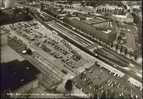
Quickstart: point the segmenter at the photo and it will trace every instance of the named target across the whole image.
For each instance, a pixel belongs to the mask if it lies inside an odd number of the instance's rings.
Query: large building
[[[89,35],[94,38],[96,38],[107,43],[113,42],[116,38],[116,32],[112,30],[108,29],[105,30],[103,29],[96,28],[96,26],[94,26],[85,22],[84,21],[79,19],[79,21],[77,17],[76,18],[74,17],[70,18],[68,17],[64,19],[64,23],[65,22],[71,25],[84,32],[88,35]]]

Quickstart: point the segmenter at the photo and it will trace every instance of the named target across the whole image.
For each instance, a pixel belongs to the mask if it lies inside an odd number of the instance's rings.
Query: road
[[[60,35],[65,38],[71,43],[75,45],[79,48],[83,50],[89,54],[95,57],[96,59],[97,57],[100,61],[101,62],[105,64],[106,65],[104,66],[109,65],[115,68],[132,77],[140,81],[142,81],[142,77],[137,76],[137,74],[136,74],[139,69],[140,71],[140,67],[134,62],[133,61],[126,58],[112,50],[107,48],[104,48],[104,51],[108,53],[108,54],[112,56],[113,54],[115,58],[120,59],[123,63],[131,64],[129,63],[134,64],[132,65],[139,68],[137,69],[135,69],[131,68],[131,71],[126,70],[118,67],[113,66],[113,64],[119,65],[117,64],[119,63],[114,62],[109,59],[107,59],[101,54],[97,56],[94,52],[89,50],[87,47],[93,45],[91,44],[95,44],[95,42],[96,41],[90,38],[84,37],[86,36],[81,35],[81,33],[72,31],[70,28],[70,30],[65,27],[62,22],[61,23],[58,19],[54,18],[51,16],[45,13],[45,17],[49,16],[53,18],[56,22],[54,24],[52,23],[53,24],[48,24],[44,21],[42,21],[37,15],[36,19],[38,19],[42,24],[48,28],[50,28],[58,32],[59,34]],[[36,11],[40,14],[45,12],[39,12],[38,11]],[[126,61],[123,62],[122,59]],[[99,45],[97,42],[96,44]],[[130,68],[129,64],[128,67]],[[32,9],[34,9],[33,7]]]

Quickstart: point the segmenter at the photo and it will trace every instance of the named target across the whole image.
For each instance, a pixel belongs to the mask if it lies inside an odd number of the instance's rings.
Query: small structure
[[[113,15],[114,19],[120,22],[133,23],[134,19],[132,15],[131,14],[128,14],[124,15]]]

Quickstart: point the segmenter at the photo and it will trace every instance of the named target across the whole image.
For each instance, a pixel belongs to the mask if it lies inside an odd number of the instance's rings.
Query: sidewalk
[[[23,61],[25,59],[22,57],[11,48],[7,45],[4,46],[2,46],[1,49],[1,63],[5,63],[18,59],[19,61]]]

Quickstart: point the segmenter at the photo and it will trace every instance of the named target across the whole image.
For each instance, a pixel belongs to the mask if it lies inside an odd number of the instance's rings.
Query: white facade
[[[125,74],[122,72],[108,65],[104,66],[106,65],[101,66],[103,67],[115,74],[119,75],[117,76],[123,77]]]
[[[112,16],[116,19],[115,20],[122,22],[132,23],[134,21],[133,17],[132,17],[129,15],[114,15]]]
[[[124,8],[120,7],[112,5],[112,6],[107,4],[105,5],[101,5],[96,8],[101,9],[103,9],[104,8],[112,10],[118,9],[122,9]]]
[[[141,91],[142,89],[142,83],[135,79],[131,77],[127,80],[130,82],[130,83],[140,88]]]

